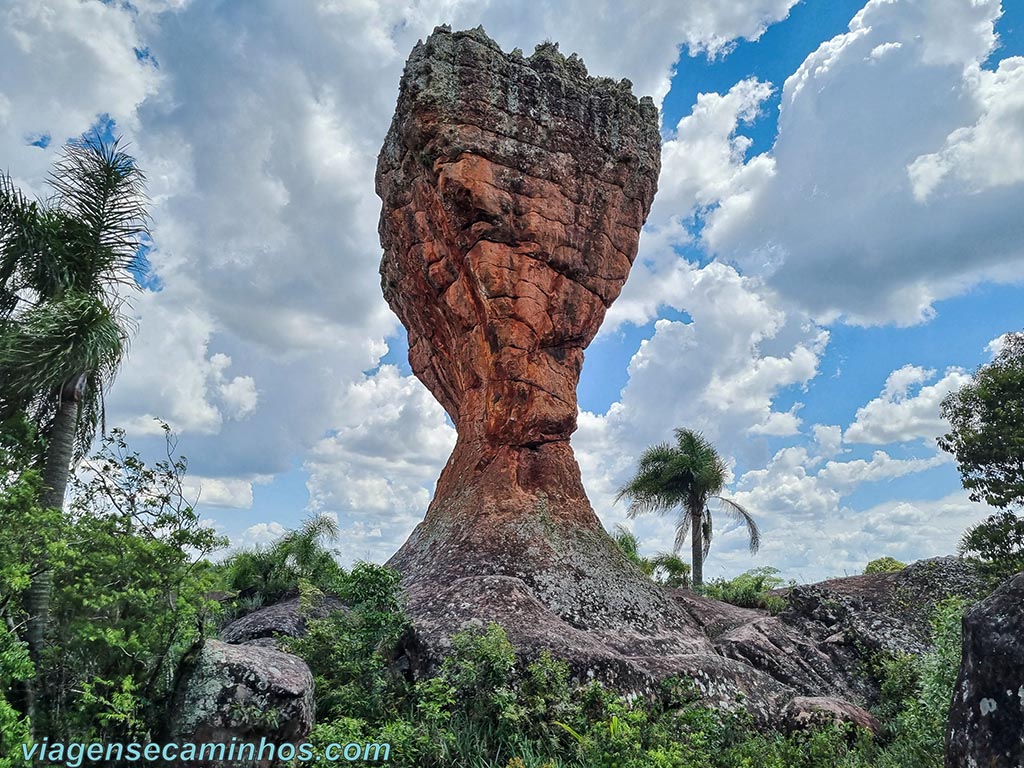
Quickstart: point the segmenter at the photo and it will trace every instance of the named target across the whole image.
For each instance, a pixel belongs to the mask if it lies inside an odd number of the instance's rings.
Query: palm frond
[[[692,532],[692,523],[693,519],[692,514],[687,508],[684,508],[676,524],[676,534],[673,547],[673,552],[678,553],[682,548],[685,543],[687,536]]]
[[[706,560],[708,556],[713,535],[713,522],[710,510],[706,509],[702,518],[702,559]]]
[[[735,517],[746,525],[748,531],[750,552],[755,553],[758,551],[760,544],[760,534],[759,529],[755,521],[748,511],[742,506],[733,500],[719,496],[715,496],[721,505]]]
[[[131,156],[126,153],[120,139],[108,142],[96,135],[89,138],[68,144],[50,176],[50,183],[56,193],[54,200],[55,208],[65,214],[67,227],[63,238],[72,259],[77,262],[74,276],[78,279],[87,278],[95,285],[114,283],[132,285],[134,281],[129,271],[137,262],[139,249],[148,233],[147,198],[144,191],[145,177]]]
[[[630,530],[621,524],[617,524],[612,534],[612,538],[625,555],[631,558],[639,556],[639,540]]]

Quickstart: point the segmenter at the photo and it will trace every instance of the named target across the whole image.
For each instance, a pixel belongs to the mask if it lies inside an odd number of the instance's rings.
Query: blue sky
[[[403,332],[380,297],[373,170],[408,51],[438,23],[484,28],[507,50],[551,39],[582,55],[592,73],[629,79],[661,107],[664,148],[660,188],[630,280],[587,355],[579,390],[580,428],[573,441],[591,501],[607,526],[627,521],[613,494],[645,445],[667,439],[675,425],[704,429],[732,463],[731,492],[761,520],[766,545],[755,559],[744,550],[741,530],[722,524],[705,571],[714,577],[769,564],[802,581],[853,572],[883,553],[909,560],[953,551],[961,531],[989,512],[963,495],[955,468],[935,447],[940,399],[989,358],[1000,334],[1024,327],[1021,279],[1024,247],[1024,6],[992,0],[758,0],[628,3],[540,0],[524,15],[518,2],[381,0],[355,4],[253,2],[234,6],[186,0],[144,0],[131,5],[71,0],[12,0],[0,14],[0,160],[24,187],[39,192],[61,141],[102,123],[124,134],[148,174],[154,225],[132,354],[110,396],[109,413],[146,452],[157,450],[154,416],[175,427],[205,514],[240,546],[263,542],[315,511],[338,516],[341,559],[386,559],[421,517],[455,437],[448,418],[408,370]],[[671,547],[672,518],[630,521],[649,553]]]

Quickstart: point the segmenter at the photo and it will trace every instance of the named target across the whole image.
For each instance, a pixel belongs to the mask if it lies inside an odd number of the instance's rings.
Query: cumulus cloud
[[[55,152],[67,139],[81,134],[101,116],[106,113],[128,128],[137,126],[135,111],[140,103],[158,90],[162,78],[151,62],[136,55],[147,46],[132,12],[122,5],[74,0],[12,0],[0,8],[0,142],[6,167],[23,185],[42,192],[41,180],[52,161]],[[47,147],[30,146],[35,141]]]
[[[1003,59],[993,71],[981,67],[998,42],[993,26],[1001,11],[998,0],[899,0],[871,0],[850,23],[849,31],[822,44],[783,85],[776,143],[769,154],[750,158],[744,166],[755,170],[745,188],[726,192],[706,220],[701,241],[715,253],[767,278],[774,288],[824,322],[840,317],[857,324],[914,324],[932,317],[934,303],[984,280],[1017,281],[1024,256],[1024,221],[1015,213],[1024,205],[1022,92],[1022,61],[1019,57]]]
[[[970,375],[960,368],[949,368],[941,378],[929,385],[923,384],[936,378],[936,371],[912,365],[906,365],[890,374],[880,395],[857,410],[854,422],[845,430],[844,439],[849,443],[886,444],[919,440],[932,441],[949,429],[940,415],[940,405],[945,396],[972,380]]]
[[[965,189],[970,192],[980,192],[991,187],[1010,186],[1024,181],[1024,57],[1014,57],[1001,61],[996,71],[978,70],[969,73],[976,80],[971,91],[979,116],[974,124],[956,129],[948,135],[941,151],[919,156],[907,167],[915,197],[922,202],[944,185],[952,193]]]
[[[507,49],[551,38],[582,55],[592,73],[633,79],[636,92],[664,97],[679,54],[721,56],[737,38],[754,39],[788,12],[796,0],[651,2],[642,14],[609,1],[544,0],[522,9],[485,0],[284,5],[266,2],[224,5],[168,0],[115,4],[71,0],[15,1],[0,13],[0,147],[18,183],[37,190],[58,146],[108,113],[128,136],[149,177],[154,219],[153,269],[163,287],[136,300],[140,332],[110,399],[111,420],[160,439],[153,417],[165,418],[181,433],[206,504],[242,508],[252,505],[253,486],[304,462],[312,510],[338,515],[345,558],[385,559],[421,517],[455,436],[441,409],[416,381],[379,362],[398,326],[380,298],[373,171],[406,54],[438,22],[466,28],[482,23]],[[994,47],[995,0],[871,1],[842,35],[823,44],[783,86],[778,140],[770,153],[749,158],[745,131],[775,86],[747,77],[724,94],[707,94],[666,134],[663,185],[632,276],[604,329],[650,323],[667,307],[688,314],[689,322],[661,319],[633,357],[623,397],[604,414],[582,413],[575,441],[589,493],[607,523],[624,517],[610,502],[638,452],[679,424],[705,430],[736,464],[738,494],[769,511],[775,532],[764,553],[812,570],[856,560],[855,546],[838,537],[835,556],[800,532],[801,521],[843,520],[846,494],[875,479],[928,470],[929,457],[899,460],[887,454],[843,462],[844,443],[930,438],[936,425],[928,409],[950,377],[895,376],[848,428],[815,424],[806,436],[799,402],[781,408],[776,399],[813,381],[829,336],[821,323],[841,315],[857,322],[915,322],[928,316],[932,302],[981,279],[1017,279],[1020,253],[1020,63],[1006,58],[990,71],[980,64]],[[725,527],[717,545],[728,567],[744,568],[742,531]],[[247,529],[242,542],[269,541],[284,532],[286,517]],[[736,263],[698,266],[677,250],[701,245]],[[653,542],[672,540],[672,519],[641,522]],[[877,508],[868,520],[903,519],[908,511]],[[863,519],[831,529],[853,541]],[[919,511],[952,516],[960,500],[940,509],[911,503]],[[775,451],[780,437],[808,444]],[[27,145],[49,134],[48,149]]]
[[[249,526],[234,544],[241,549],[263,546],[270,544],[285,534],[288,529],[277,521],[259,523]]]
[[[337,514],[342,531],[341,553],[348,560],[367,557],[367,551],[377,560],[388,557],[423,516],[431,497],[434,483],[455,444],[455,432],[441,407],[416,378],[401,375],[394,366],[385,365],[372,375],[347,386],[334,407],[336,429],[314,446],[306,463],[311,511]]]

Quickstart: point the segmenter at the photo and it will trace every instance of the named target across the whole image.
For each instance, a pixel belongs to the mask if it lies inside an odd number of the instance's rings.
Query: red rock
[[[577,418],[576,388],[586,348],[626,280],[656,188],[661,156],[657,112],[651,100],[633,97],[628,83],[589,77],[578,58],[564,58],[553,45],[540,46],[531,58],[506,54],[480,30],[455,34],[441,27],[413,51],[403,77],[396,114],[378,162],[377,189],[384,203],[379,227],[384,253],[381,269],[384,296],[408,330],[411,367],[450,414],[460,435],[422,526],[391,562],[404,572],[413,591],[469,574],[506,574],[508,557],[516,552],[516,571],[552,601],[582,614],[592,575],[583,573],[581,582],[562,579],[572,553],[554,548],[541,563],[543,530],[526,533],[523,523],[589,532],[588,558],[603,559],[624,573],[626,564],[603,531],[586,498],[569,443]]]

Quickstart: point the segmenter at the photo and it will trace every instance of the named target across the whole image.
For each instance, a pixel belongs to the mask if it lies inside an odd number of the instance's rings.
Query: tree
[[[1024,520],[1008,509],[990,516],[970,529],[965,534],[958,548],[960,554],[974,559],[979,562],[984,572],[1000,582],[1019,572],[1024,571]]]
[[[905,568],[906,564],[889,556],[884,556],[875,559],[867,563],[864,572],[866,574],[886,573],[899,572]]]
[[[323,543],[336,541],[338,534],[337,522],[324,514],[305,519],[298,529],[286,533],[269,546],[237,552],[226,563],[228,586],[257,605],[271,604],[281,599],[291,590],[297,589],[302,580],[322,590],[336,591],[344,572],[334,557],[334,553]]]
[[[651,560],[640,555],[639,550],[640,543],[638,538],[627,528],[620,524],[615,527],[612,537],[620,550],[629,560],[637,565],[645,575],[651,576],[653,574],[654,566]]]
[[[125,354],[131,324],[125,312],[124,288],[138,289],[130,270],[137,264],[139,248],[148,231],[142,173],[116,140],[109,143],[98,136],[67,144],[49,179],[53,197],[29,202],[8,176],[0,174],[0,419],[25,410],[39,427],[47,443],[41,466],[42,508],[61,509],[73,460],[84,455],[103,416],[103,398]],[[43,561],[36,569],[26,599],[29,617],[27,640],[34,659],[39,660],[48,621],[53,572]]]
[[[1024,331],[1005,335],[999,352],[994,360],[978,369],[971,381],[945,398],[941,405],[941,414],[950,424],[951,430],[937,440],[939,447],[954,455],[965,487],[970,493],[970,499],[1000,508],[1024,506]]]
[[[639,567],[642,572],[656,582],[670,588],[689,587],[690,566],[674,553],[661,552],[650,558],[642,556],[639,551],[640,543],[636,535],[623,525],[618,524],[611,536],[622,553]]]
[[[725,463],[709,441],[696,431],[680,428],[675,430],[676,444],[663,443],[651,446],[642,453],[636,475],[620,489],[616,499],[629,498],[629,517],[648,512],[665,513],[678,508],[679,512],[673,553],[679,551],[689,532],[691,540],[693,586],[699,588],[703,585],[702,565],[707,556],[713,534],[712,515],[708,505],[710,499],[718,500],[722,509],[731,513],[747,526],[751,552],[756,552],[760,542],[759,530],[751,515],[738,503],[719,495],[725,484],[727,469]]]
[[[654,556],[650,561],[653,567],[652,578],[659,583],[670,588],[684,588],[689,587],[690,581],[691,567],[675,553],[668,553],[662,552]]]

